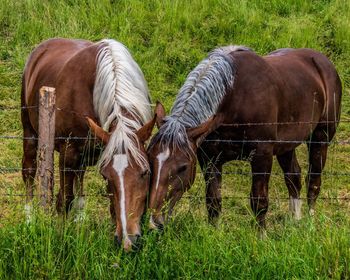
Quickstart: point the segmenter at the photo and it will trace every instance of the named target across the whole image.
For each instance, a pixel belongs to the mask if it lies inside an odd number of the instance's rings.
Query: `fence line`
[[[0,105],[0,110],[6,111],[15,110],[19,110],[30,109],[37,108],[40,106],[27,106],[13,107]]]
[[[341,140],[323,141],[319,141],[297,140],[258,140],[260,139],[252,140],[213,140],[207,139],[209,140],[205,140],[202,142],[213,142],[233,144],[241,144],[262,143],[266,143],[289,144],[302,144],[306,143],[321,144],[328,144],[345,145],[349,145],[350,143],[350,139],[348,140]],[[58,140],[95,140],[98,138],[92,137],[87,137],[65,136],[57,136],[53,139]],[[28,140],[37,140],[40,138],[36,137],[26,137],[14,135],[0,135],[0,139],[5,139]]]
[[[344,119],[344,118],[337,121],[324,121],[320,122],[316,121],[302,121],[274,122],[257,122],[241,123],[225,124],[220,125],[222,126],[250,126],[271,125],[295,125],[316,124],[322,124],[343,123],[349,123],[350,119]],[[39,106],[30,106],[12,107],[0,106],[0,110],[4,111],[11,110],[19,110],[30,109],[39,108]],[[85,118],[87,116],[76,112],[75,111],[62,108],[55,106],[55,110],[67,112],[73,114],[80,115],[80,116]]]
[[[302,172],[296,173],[298,172],[289,172],[285,173],[281,172],[248,172],[244,171],[224,172],[219,172],[211,171],[205,173],[209,174],[213,174],[232,175],[239,175],[246,176],[259,175],[282,176],[289,175],[287,176],[292,176],[303,175]],[[307,172],[306,176],[307,175],[315,176],[319,175],[328,176],[349,176],[350,178],[350,172],[338,172],[324,171],[322,172]],[[11,173],[21,171],[34,171],[37,169],[31,168],[9,167],[0,167],[0,174]],[[97,170],[87,169],[76,169],[66,168],[58,171],[63,172],[76,172],[97,173],[98,171]],[[201,172],[196,172],[196,174],[204,174]]]
[[[350,139],[346,140],[318,141],[313,141],[310,137],[310,140],[261,140],[257,139],[253,140],[218,140],[212,139],[205,140],[206,143],[214,142],[230,144],[247,144],[266,143],[289,144],[301,144],[305,143],[324,144],[334,144],[342,146],[350,145]],[[242,127],[277,125],[281,126],[284,125],[308,125],[319,124],[346,123],[350,123],[350,119],[344,119],[344,118],[338,121],[331,121],[315,122],[311,121],[307,122],[273,122],[245,123],[223,124],[222,126]],[[259,173],[255,173],[243,171],[225,172],[217,172],[213,171],[207,173],[211,174],[234,175],[246,176],[259,175],[281,176],[288,175],[292,176],[301,175],[301,173],[285,173],[279,172]],[[95,140],[97,138],[89,136],[85,137],[71,136],[57,136],[53,139],[58,140],[72,141],[77,140]],[[307,173],[310,175],[336,176],[345,176],[350,178],[350,172],[334,172],[327,171],[320,173]],[[30,106],[12,107],[0,105],[0,111],[39,109],[39,106]],[[0,135],[0,139],[25,140],[38,140],[38,137],[26,137],[15,135]],[[318,199],[329,201],[350,201],[350,196],[334,196],[328,197],[318,197]],[[15,172],[26,170],[35,170],[31,168],[24,169],[15,167],[0,167],[0,174]],[[97,172],[96,170],[74,169],[66,168],[60,171],[67,172]],[[66,112],[85,118],[86,116],[70,110],[68,110],[55,106],[54,110]],[[14,194],[9,193],[5,194],[0,194],[0,197],[25,197],[27,194]],[[251,199],[247,196],[223,196],[222,199]],[[97,196],[108,197],[113,194],[108,193],[104,194],[85,194],[86,197],[99,197]],[[190,199],[205,199],[205,197],[201,197],[187,194],[188,195],[182,196]],[[269,197],[270,200],[289,200],[289,197],[278,197]],[[34,196],[42,197],[42,194],[35,194]],[[302,200],[308,200],[304,197],[301,197]],[[202,174],[201,172],[197,172],[197,174]]]
[[[345,201],[350,201],[350,195],[348,198],[347,196],[341,197],[331,196],[327,197],[325,196],[321,196],[317,198],[317,200],[334,201],[338,200]],[[258,199],[262,197],[239,196],[231,195],[225,195],[220,198],[225,199]],[[81,197],[109,197],[113,196],[113,193],[95,194],[89,193],[85,193],[87,194],[79,195]],[[206,199],[217,198],[215,197],[208,197],[202,196],[192,195],[186,194],[188,195],[183,195],[182,198],[191,199]],[[10,193],[6,193],[4,194],[0,194],[0,197],[26,197],[27,195],[23,193],[16,194]],[[268,198],[270,199],[268,200],[290,200],[290,197],[278,196],[273,196]],[[39,197],[39,198],[43,195],[39,194],[34,194],[31,196],[35,197]],[[305,197],[301,197],[298,199],[302,200],[306,200],[309,198]],[[66,195],[67,197],[72,196],[78,197],[78,195]]]

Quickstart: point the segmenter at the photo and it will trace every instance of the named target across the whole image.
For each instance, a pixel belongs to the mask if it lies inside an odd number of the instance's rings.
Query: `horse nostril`
[[[160,223],[159,224],[155,224],[157,225],[157,229],[161,231],[165,230],[164,229],[164,224]]]
[[[151,216],[149,224],[149,228],[152,230],[158,230],[163,231],[164,227],[163,220],[162,218],[159,220],[153,218],[153,216]]]
[[[135,234],[137,235],[129,235],[129,238],[133,245],[134,245],[139,242],[141,235],[139,234]]]

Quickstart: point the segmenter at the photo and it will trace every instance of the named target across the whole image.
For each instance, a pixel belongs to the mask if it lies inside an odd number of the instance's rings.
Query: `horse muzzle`
[[[129,235],[125,238],[122,241],[116,234],[114,238],[115,245],[119,247],[122,247],[125,252],[130,252],[136,250],[138,250],[140,246],[141,236],[140,234],[136,234],[134,235]]]
[[[164,228],[164,217],[161,215],[156,215],[158,216],[152,215],[150,218],[149,224],[149,228],[153,230],[163,230]]]

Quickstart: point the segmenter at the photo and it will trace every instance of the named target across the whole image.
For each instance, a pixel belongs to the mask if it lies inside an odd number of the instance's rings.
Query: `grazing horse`
[[[100,172],[107,181],[111,205],[110,210],[113,220],[116,224],[116,237],[119,242],[124,241],[124,249],[129,250],[134,242],[141,234],[139,222],[145,207],[147,194],[149,189],[149,165],[144,143],[150,137],[155,121],[152,115],[147,85],[142,72],[125,46],[117,41],[106,39],[96,43],[83,40],[51,39],[40,44],[31,54],[26,64],[23,75],[21,103],[24,108],[22,112],[22,119],[24,139],[23,144],[23,177],[27,191],[26,211],[30,213],[34,184],[33,180],[35,175],[38,131],[38,91],[43,86],[56,87],[56,103],[55,150],[59,152],[60,186],[56,206],[59,213],[68,212],[72,206],[74,196],[73,185],[78,193],[77,207],[82,208],[84,204],[83,191],[83,179],[86,166],[94,165],[101,153],[99,162]],[[99,140],[96,146],[94,138],[88,137],[90,129]]]
[[[221,210],[221,195],[222,165],[230,160],[247,159],[251,162],[252,182],[250,197],[251,206],[260,229],[264,233],[266,215],[268,208],[268,186],[274,154],[283,171],[290,198],[290,208],[295,217],[299,220],[301,213],[300,191],[301,187],[301,173],[295,151],[296,147],[304,141],[308,142],[309,166],[307,181],[307,196],[310,212],[314,212],[314,205],[321,187],[321,173],[325,164],[328,145],[335,133],[340,114],[341,92],[341,82],[333,65],[323,54],[309,49],[282,49],[262,57],[245,47],[229,46],[213,50],[190,74],[178,94],[170,115],[165,117],[164,107],[159,103],[156,108],[158,132],[152,139],[148,148],[148,153],[152,170],[150,201],[149,207],[153,210],[150,223],[150,227],[162,227],[166,215],[170,214],[175,204],[194,181],[196,172],[196,155],[199,162],[206,181],[206,204],[210,222],[215,224]]]

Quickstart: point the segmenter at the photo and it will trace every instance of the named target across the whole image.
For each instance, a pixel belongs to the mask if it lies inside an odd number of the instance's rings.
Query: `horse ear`
[[[136,134],[138,137],[139,141],[143,143],[147,141],[150,137],[152,133],[152,131],[157,119],[157,114],[154,114],[154,117],[147,123],[139,129],[136,133]]]
[[[157,128],[159,129],[164,123],[164,119],[166,114],[165,111],[164,107],[158,100],[156,103],[155,111],[155,115],[157,116],[156,120]]]
[[[91,118],[87,117],[86,116],[86,120],[88,125],[93,132],[95,136],[101,140],[105,146],[109,141],[110,137],[110,133],[109,133],[104,130],[94,121]]]
[[[207,135],[208,135],[215,130],[220,126],[220,118],[217,116],[213,116],[210,118],[205,122],[196,127],[187,129],[187,135],[189,139],[195,143],[198,148],[200,144],[201,144]]]

